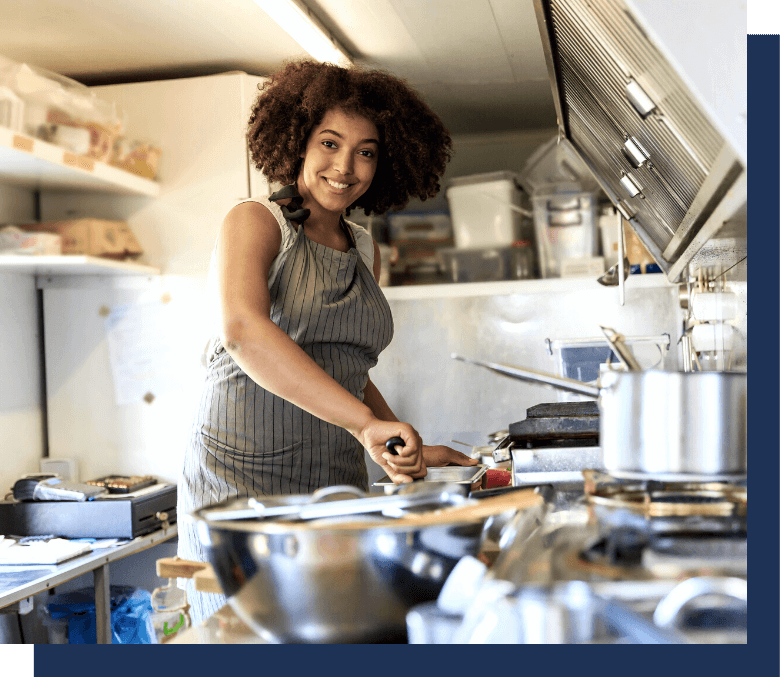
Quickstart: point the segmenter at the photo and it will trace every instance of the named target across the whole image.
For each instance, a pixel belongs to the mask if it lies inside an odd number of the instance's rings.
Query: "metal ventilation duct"
[[[713,83],[716,94],[720,72],[706,72],[706,68],[717,69],[718,58],[708,61],[707,51],[739,49],[740,42],[716,39],[700,42],[689,31],[648,25],[647,14],[668,22],[686,22],[697,17],[679,15],[681,3],[656,2],[650,5],[640,0],[534,0],[552,84],[560,134],[568,139],[587,164],[615,206],[629,222],[671,281],[680,281],[688,266],[691,273],[695,268],[731,265],[746,255],[746,207],[747,191],[746,154],[739,128],[747,119],[724,122],[717,115],[725,106],[712,105],[694,93],[690,74],[681,72],[680,62],[671,60],[681,51],[667,42],[662,44],[660,35],[692,39],[700,46],[698,69],[705,69],[701,81]],[[733,10],[736,3],[693,3],[687,9],[718,11],[721,4]],[[741,74],[735,79],[723,78],[723,87],[741,87]],[[744,30],[741,26],[726,25],[726,34]],[[738,53],[736,63],[744,63],[747,57]],[[732,98],[741,103],[742,91]]]

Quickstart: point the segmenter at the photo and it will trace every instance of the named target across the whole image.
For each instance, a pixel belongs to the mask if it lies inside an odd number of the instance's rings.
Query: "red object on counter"
[[[497,487],[511,486],[511,473],[509,470],[497,468],[498,469],[488,469],[486,472],[486,489]]]

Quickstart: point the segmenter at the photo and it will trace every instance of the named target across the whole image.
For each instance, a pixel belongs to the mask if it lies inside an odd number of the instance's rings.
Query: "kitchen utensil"
[[[601,329],[611,346],[613,350],[625,368],[631,371],[641,371],[641,367],[628,346],[626,345],[624,336],[613,329],[599,325]]]
[[[284,518],[290,520],[308,520],[364,514],[379,513],[437,505],[455,505],[463,499],[462,493],[458,491],[452,492],[445,486],[435,490],[418,493],[376,497],[369,497],[355,487],[340,486],[321,489],[313,493],[307,503],[279,501],[279,497],[258,499],[252,498],[235,502],[227,509],[216,508],[204,511],[204,516],[211,521],[218,521],[263,518]],[[322,499],[333,493],[335,488],[342,493],[358,495],[359,498],[321,503]]]
[[[610,371],[603,374],[598,387],[570,379],[525,368],[475,360],[453,354],[453,358],[483,367],[500,374],[525,381],[554,387],[598,398],[600,413],[599,434],[603,468],[614,477],[630,479],[654,479],[672,481],[702,481],[743,479],[747,473],[746,425],[747,417],[747,373],[721,372]]]
[[[428,467],[426,476],[414,482],[437,483],[452,483],[470,485],[480,481],[489,466],[481,464],[476,466],[456,466]],[[374,482],[374,486],[391,486],[394,484],[387,475]]]
[[[609,267],[607,271],[597,278],[597,281],[604,286],[618,286],[620,273],[619,270],[621,264],[617,263]],[[623,280],[627,279],[630,271],[630,265],[627,257],[624,256],[622,270],[623,268]]]
[[[293,643],[406,641],[405,613],[416,604],[435,599],[452,569],[463,556],[479,554],[484,523],[492,515],[529,508],[544,500],[530,490],[483,499],[464,499],[456,504],[444,503],[425,511],[408,511],[392,519],[377,513],[301,521],[262,518],[214,521],[208,516],[236,510],[235,499],[194,512],[192,518],[219,581],[235,612],[267,641]],[[310,495],[278,497],[290,504],[310,505]],[[246,508],[246,500],[239,500],[239,508]]]
[[[401,437],[393,437],[386,442],[386,446],[389,452],[394,455],[398,455],[398,452],[395,447],[398,446],[402,447],[406,445],[404,441]]]

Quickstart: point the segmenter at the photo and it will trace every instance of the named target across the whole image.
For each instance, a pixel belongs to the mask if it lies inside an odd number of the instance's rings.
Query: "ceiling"
[[[416,87],[454,135],[547,128],[556,126],[553,101],[532,0],[304,0],[321,22],[359,63],[388,70]],[[0,10],[0,54],[8,58],[51,70],[88,85],[193,76],[237,70],[267,76],[287,60],[306,57],[306,53],[251,0],[3,0]]]

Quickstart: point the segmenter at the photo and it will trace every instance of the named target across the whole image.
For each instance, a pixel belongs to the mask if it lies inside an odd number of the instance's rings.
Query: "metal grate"
[[[604,185],[633,211],[635,220],[661,252],[667,247],[683,221],[694,216],[694,201],[715,168],[726,142],[708,119],[676,71],[635,20],[622,0],[549,0],[551,39],[555,46],[562,108],[570,141],[588,161]],[[630,100],[626,88],[632,80],[651,98],[656,107],[643,117]],[[634,138],[648,153],[649,160],[637,168],[624,154],[623,147],[628,138]],[[627,174],[641,192],[632,198],[621,183]],[[658,261],[666,269],[669,262]]]

